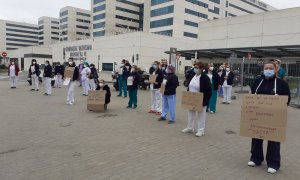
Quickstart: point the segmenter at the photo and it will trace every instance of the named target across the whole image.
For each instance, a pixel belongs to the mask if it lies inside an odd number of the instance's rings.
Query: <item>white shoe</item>
[[[267,171],[269,173],[274,174],[278,171],[277,170],[269,167]]]
[[[194,130],[186,128],[187,129],[183,129],[182,132],[183,133],[193,133],[194,131]]]
[[[254,167],[257,166],[253,161],[249,161],[248,164],[248,166]]]
[[[210,111],[210,114],[215,114],[215,112],[214,111]]]
[[[196,135],[198,137],[200,137],[204,136],[204,133],[202,132],[197,132]]]

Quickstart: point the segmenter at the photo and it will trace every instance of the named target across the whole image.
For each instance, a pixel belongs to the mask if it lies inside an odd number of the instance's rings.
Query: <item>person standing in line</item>
[[[277,77],[276,74],[277,68],[275,63],[270,61],[264,65],[264,71],[262,76],[255,81],[251,88],[251,94],[277,95],[288,96],[287,106],[290,102],[290,90],[288,84],[283,80]],[[280,142],[268,141],[266,159],[268,167],[267,172],[272,174],[276,173],[279,169],[281,165]],[[251,149],[251,155],[249,163],[248,161],[248,166],[254,167],[255,166],[260,166],[264,159],[263,148],[263,140],[261,139],[252,138]]]
[[[151,108],[149,112],[147,113],[155,113],[155,114],[160,116],[162,112],[162,95],[160,91],[161,84],[163,81],[164,77],[163,73],[160,69],[160,64],[158,61],[154,61],[152,65],[153,70],[154,70],[151,75],[156,75],[156,79],[155,83],[151,83],[150,86],[151,104]]]
[[[224,68],[222,64],[219,68],[218,73],[220,81],[223,81],[221,79],[221,78]],[[219,97],[223,97],[223,90],[222,85],[220,89],[219,87],[218,93]],[[223,82],[219,82],[221,83]]]
[[[98,80],[99,81],[99,85],[98,83],[96,90],[105,91],[106,91],[105,100],[105,102],[104,109],[107,110],[107,107],[110,102],[111,94],[110,87],[107,85],[106,84],[104,80],[102,79]]]
[[[281,60],[277,59],[271,59],[270,61],[275,63],[277,72],[277,74],[276,74],[278,78],[285,80],[286,80],[286,72],[281,66]]]
[[[172,65],[168,65],[167,69],[166,70],[167,75],[165,79],[163,81],[164,86],[165,84],[165,89],[163,95],[163,107],[161,117],[157,120],[160,121],[166,121],[167,115],[169,112],[170,116],[170,121],[169,119],[168,124],[172,124],[175,123],[176,119],[176,90],[179,85],[178,77],[175,74],[175,67]]]
[[[208,64],[208,71],[207,75],[209,78],[212,85],[212,93],[211,97],[209,101],[209,105],[207,107],[206,112],[210,112],[211,114],[215,114],[216,112],[217,99],[218,95],[218,90],[221,86],[220,85],[220,77],[217,72],[214,68],[213,64]]]
[[[223,102],[221,103],[225,104],[229,104],[231,103],[232,89],[233,82],[234,78],[234,75],[232,71],[231,73],[230,66],[227,64],[225,64],[225,69],[222,73],[221,77],[223,93]]]
[[[71,78],[70,82],[68,86],[67,97],[67,104],[69,105],[73,105],[75,103],[74,92],[75,87],[77,82],[79,79],[79,69],[76,65],[72,58],[71,57],[68,61],[68,65],[69,67],[73,67],[75,68],[74,71],[72,79]]]
[[[167,75],[165,69],[166,71],[166,69],[168,65],[167,60],[163,59],[161,61],[161,70],[163,73],[164,77]]]
[[[55,66],[54,71],[55,79],[55,83],[54,87],[56,87],[61,88],[63,83],[64,68],[60,63],[59,61],[58,64]]]
[[[84,67],[82,71],[81,72],[81,79],[83,91],[83,95],[82,93],[83,96],[88,96],[88,92],[90,89],[89,83],[90,83],[89,77],[91,73],[91,68],[90,70],[88,62],[84,62]]]
[[[199,92],[203,93],[203,110],[200,112],[198,112],[190,110],[188,112],[188,123],[187,128],[183,129],[182,132],[185,133],[192,133],[196,131],[196,136],[199,137],[203,136],[205,133],[206,113],[206,109],[209,103],[210,98],[212,93],[212,87],[210,79],[205,73],[203,70],[206,66],[201,62],[196,62],[198,63],[194,64],[194,69],[195,75],[190,82],[188,89],[188,91],[193,92]],[[197,123],[197,127],[195,127],[195,122]]]
[[[98,78],[99,78],[98,74],[97,69],[96,69],[94,64],[90,64],[90,68],[91,72],[89,78],[89,84],[91,89],[94,90],[96,89],[96,84],[98,84]]]
[[[39,91],[39,77],[41,73],[40,72],[39,65],[37,63],[36,59],[33,59],[29,69],[29,73],[31,77],[32,82],[32,86],[31,91]]]
[[[118,97],[122,97],[122,92],[124,92],[124,98],[128,97],[127,96],[127,85],[126,81],[127,79],[128,73],[127,69],[125,65],[125,59],[123,59],[119,68],[118,75],[118,81],[119,93]]]
[[[8,67],[8,76],[10,77],[11,89],[15,89],[17,85],[19,72],[20,70],[18,65],[14,63],[16,62],[13,59],[10,63],[10,65]]]
[[[45,91],[44,95],[48,96],[52,94],[51,80],[52,76],[52,68],[48,60],[47,62],[46,60],[45,65],[43,76],[45,80],[43,81],[45,81],[44,85],[45,87]]]
[[[80,60],[80,64],[78,65],[79,73],[80,78],[79,76],[80,82],[79,88],[80,87],[82,86],[82,80],[81,75],[82,71],[84,68],[84,61],[82,60]]]
[[[131,108],[136,109],[137,107],[137,95],[138,87],[140,80],[140,76],[138,72],[137,71],[137,66],[133,65],[131,69],[131,71],[128,77],[127,82],[129,96],[129,100],[127,108]]]

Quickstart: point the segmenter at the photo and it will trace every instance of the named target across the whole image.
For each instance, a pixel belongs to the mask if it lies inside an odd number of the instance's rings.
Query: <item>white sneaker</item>
[[[201,137],[204,136],[204,132],[197,132],[196,135],[197,137]]]
[[[274,174],[278,171],[277,170],[269,167],[267,171],[269,173]]]
[[[187,128],[186,128],[182,130],[182,133],[193,133],[194,131],[194,130]]]
[[[214,111],[210,111],[210,114],[215,114],[215,112]]]
[[[248,166],[255,167],[256,165],[253,161],[249,161],[248,164]]]

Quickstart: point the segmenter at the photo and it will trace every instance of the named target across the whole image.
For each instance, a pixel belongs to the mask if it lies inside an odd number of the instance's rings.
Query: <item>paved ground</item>
[[[179,132],[186,126],[187,112],[180,108],[180,95],[177,100],[177,123],[172,125],[156,121],[157,117],[146,113],[149,108],[149,91],[139,91],[139,108],[135,110],[129,110],[125,108],[128,99],[114,97],[117,93],[113,91],[112,102],[109,106],[109,110],[105,113],[94,113],[86,110],[86,97],[82,97],[80,88],[76,88],[76,104],[72,106],[65,105],[66,89],[54,89],[51,97],[42,96],[43,92],[31,92],[25,82],[21,82],[18,89],[10,90],[8,82],[1,80],[0,88],[0,180],[97,180],[104,179],[115,180],[119,179],[138,180],[144,179],[155,180],[165,179],[194,180],[273,179],[299,179],[300,173],[300,159],[299,148],[300,126],[299,119],[300,111],[289,107],[289,115],[287,141],[282,144],[282,167],[276,175],[267,174],[265,162],[261,167],[251,168],[246,165],[249,158],[250,144],[250,139],[238,136],[241,100],[241,95],[237,95],[237,99],[230,105],[222,105],[218,102],[218,113],[214,115],[207,114],[207,133],[204,137],[198,138],[191,134],[183,134]],[[184,89],[180,86],[178,94]]]

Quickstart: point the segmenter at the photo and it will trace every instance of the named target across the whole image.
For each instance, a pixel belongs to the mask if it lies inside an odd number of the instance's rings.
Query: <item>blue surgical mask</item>
[[[162,70],[165,70],[167,68],[163,67],[162,66]]]
[[[194,68],[194,73],[198,74],[199,70],[200,69]]]
[[[157,69],[157,65],[153,65],[151,66],[155,69]]]
[[[273,70],[264,70],[264,73],[265,77],[269,78],[274,76],[275,75],[275,71]]]

